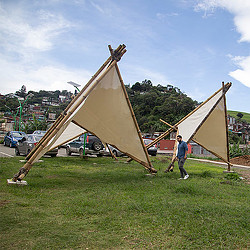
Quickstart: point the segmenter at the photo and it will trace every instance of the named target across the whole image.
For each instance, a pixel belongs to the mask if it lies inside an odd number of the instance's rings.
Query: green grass
[[[134,162],[126,164],[124,158],[118,163],[108,158],[98,158],[83,160],[78,157],[64,158],[44,158],[44,162],[35,164],[25,179],[29,186],[7,186],[6,179],[12,177],[23,164],[18,161],[21,157],[15,158],[0,158],[0,249],[145,249],[240,249],[249,248],[249,185],[241,181],[226,179],[221,168],[204,163],[198,163],[191,160],[186,161],[186,168],[190,175],[188,180],[178,180],[179,172],[176,166],[174,173],[163,173],[168,164],[163,158],[152,158],[154,166],[159,172],[156,177],[146,176],[145,170],[138,164]]]
[[[237,115],[239,113],[243,114],[242,120],[244,120],[248,123],[250,123],[250,114],[248,113],[237,111],[232,111],[228,110],[227,113],[231,116],[235,118],[238,118]]]

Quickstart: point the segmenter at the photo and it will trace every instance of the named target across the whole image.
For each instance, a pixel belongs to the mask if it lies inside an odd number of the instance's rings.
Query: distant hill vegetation
[[[158,119],[162,119],[172,125],[176,124],[181,119],[184,117],[200,104],[197,101],[193,100],[184,93],[178,88],[171,85],[164,86],[160,85],[154,86],[150,80],[145,80],[141,82],[137,82],[131,86],[125,86],[141,131],[152,134],[157,131],[164,131],[169,128]],[[71,99],[73,94],[65,90],[61,91],[49,91],[41,90],[38,92],[32,91],[26,92],[26,87],[22,86],[21,90],[15,92],[20,96],[25,96],[29,93],[34,94],[25,104],[26,108],[30,104],[35,104],[41,105],[45,96],[49,101],[59,104],[55,106],[43,103],[42,108],[46,114],[49,112],[54,112],[58,116],[67,106]],[[15,113],[19,104],[16,98],[12,98],[8,95],[7,95],[0,99],[0,111],[5,112],[11,110]],[[234,117],[239,119],[238,115],[240,112],[242,116],[241,120],[244,120],[250,124],[250,114],[237,111],[228,111],[229,114]],[[59,96],[65,96],[66,98],[65,102],[59,102]]]
[[[164,120],[170,124],[173,125],[189,113],[198,105],[197,101],[193,100],[185,94],[178,88],[171,85],[163,86],[161,85],[153,86],[151,80],[145,80],[141,82],[137,82],[129,88],[127,85],[127,91],[134,111],[140,128],[143,132],[147,132],[152,134],[156,131],[164,131],[169,128],[158,119]]]
[[[235,111],[228,110],[227,113],[233,117],[237,119],[239,119],[239,118],[243,121],[245,121],[250,124],[250,114],[245,112]],[[240,114],[244,115],[240,118],[241,115],[238,114]]]

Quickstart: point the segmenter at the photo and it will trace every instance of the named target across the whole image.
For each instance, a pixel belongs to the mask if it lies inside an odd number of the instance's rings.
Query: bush
[[[240,180],[240,178],[238,174],[239,173],[234,172],[236,173],[229,173],[224,177],[228,180],[232,180],[236,181]]]
[[[231,145],[229,146],[230,158],[239,157],[237,156],[242,156],[243,154],[243,153],[239,146],[239,141],[237,144],[234,142],[232,147]]]

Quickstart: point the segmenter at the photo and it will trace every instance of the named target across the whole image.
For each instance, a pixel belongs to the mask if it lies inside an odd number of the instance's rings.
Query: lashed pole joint
[[[118,61],[116,62],[120,61],[121,58],[126,52],[125,46],[126,47],[123,43],[123,45],[117,46],[119,47],[115,50],[112,49],[111,45],[108,45],[109,50],[112,58],[112,61],[110,62],[114,61]]]

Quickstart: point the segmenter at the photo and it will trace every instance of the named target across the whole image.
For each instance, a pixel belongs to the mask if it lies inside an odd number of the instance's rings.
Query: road
[[[6,147],[2,144],[0,144],[0,157],[14,157],[15,155],[15,149],[13,148]],[[67,156],[65,148],[60,148],[62,149],[59,149],[57,156],[67,157],[65,156]],[[77,156],[76,153],[75,156]]]

